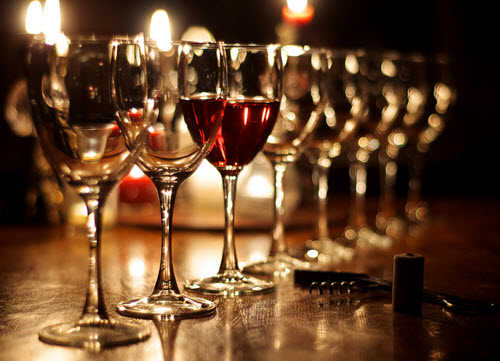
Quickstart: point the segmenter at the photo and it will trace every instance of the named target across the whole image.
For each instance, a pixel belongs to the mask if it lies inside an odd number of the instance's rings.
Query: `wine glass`
[[[211,301],[195,297],[189,297],[181,293],[175,278],[172,260],[172,221],[174,201],[179,185],[197,169],[212,147],[220,126],[226,102],[227,75],[226,58],[222,42],[173,42],[164,47],[148,42],[147,46],[149,57],[157,61],[152,63],[153,82],[159,85],[160,92],[156,92],[158,116],[157,123],[148,128],[148,137],[147,144],[137,160],[138,166],[152,181],[157,189],[160,202],[162,233],[162,242],[159,274],[153,291],[149,296],[136,298],[118,303],[117,308],[119,312],[125,315],[143,318],[155,318],[160,316],[168,319],[193,317],[210,314],[215,311],[215,304]],[[127,137],[135,139],[134,111],[125,107],[120,112],[120,121],[126,130]]]
[[[388,235],[378,233],[369,226],[365,209],[367,184],[367,164],[372,154],[380,148],[380,139],[386,135],[392,128],[401,110],[403,102],[402,87],[398,79],[400,53],[395,52],[368,52],[359,57],[360,72],[355,81],[361,92],[362,111],[356,135],[351,144],[352,149],[349,154],[352,201],[348,224],[344,232],[344,238],[354,246],[369,246],[387,248],[392,244],[392,239]]]
[[[359,90],[354,87],[351,80],[359,70],[356,51],[328,50],[328,101],[322,119],[313,135],[312,140],[306,147],[304,153],[312,166],[313,174],[313,182],[316,188],[317,214],[315,229],[315,237],[306,242],[306,246],[311,250],[315,250],[317,252],[307,252],[305,258],[321,260],[328,262],[336,260],[347,260],[353,258],[353,248],[342,245],[338,238],[331,238],[328,223],[328,187],[330,168],[332,164],[332,160],[339,156],[344,149],[345,144],[354,136],[357,128],[360,108]]]
[[[221,128],[214,143],[214,147],[206,158],[219,172],[222,178],[225,210],[225,226],[223,254],[219,271],[215,276],[186,282],[186,287],[192,291],[227,295],[254,294],[270,291],[275,287],[272,282],[242,274],[239,267],[236,254],[234,235],[234,216],[237,178],[242,169],[251,162],[264,145],[276,122],[282,93],[282,68],[281,47],[276,45],[231,45],[225,44],[228,62],[228,96]]]
[[[102,291],[100,253],[103,205],[112,189],[133,166],[138,152],[144,147],[143,136],[139,135],[136,142],[127,149],[123,136],[117,124],[116,112],[112,102],[112,72],[113,52],[118,44],[127,44],[137,73],[137,106],[144,107],[147,101],[146,69],[139,42],[133,41],[92,37],[79,39],[73,38],[64,43],[59,43],[54,46],[45,44],[44,39],[36,40],[30,46],[27,62],[29,92],[36,131],[45,156],[57,175],[82,197],[87,208],[87,233],[90,247],[88,291],[83,313],[77,321],[48,326],[40,331],[39,336],[42,341],[55,344],[95,349],[145,340],[150,334],[149,328],[115,321],[108,316]],[[149,123],[152,117],[146,112],[139,123]]]
[[[263,153],[271,163],[274,171],[274,222],[272,232],[272,241],[270,255],[264,260],[247,266],[243,269],[249,272],[280,276],[285,276],[295,269],[300,268],[310,268],[310,263],[291,256],[288,250],[285,237],[284,216],[285,210],[283,204],[284,197],[283,178],[288,165],[298,159],[311,139],[323,112],[327,99],[327,52],[323,49],[317,49],[306,46],[287,45],[283,47],[282,53],[283,59],[283,95],[281,100],[280,113],[276,124],[263,149]]]
[[[421,179],[425,158],[431,146],[444,130],[450,116],[457,97],[456,86],[454,82],[452,64],[449,58],[441,53],[433,56],[429,56],[426,62],[426,75],[429,86],[426,95],[426,102],[424,111],[418,122],[407,124],[408,144],[407,148],[409,167],[409,186],[405,209],[406,217],[410,227],[410,234],[414,231],[415,226],[424,221],[428,216],[428,205],[423,199],[421,189]]]
[[[423,54],[412,53],[410,54],[401,54],[399,62],[398,80],[402,87],[402,108],[392,127],[381,134],[379,138],[381,144],[378,153],[378,157],[380,173],[380,191],[378,209],[375,222],[377,228],[391,237],[402,237],[406,228],[405,220],[399,216],[396,205],[396,193],[395,188],[398,169],[398,159],[401,152],[408,142],[408,134],[415,131],[421,122],[427,100],[428,82],[426,77],[427,65]]]

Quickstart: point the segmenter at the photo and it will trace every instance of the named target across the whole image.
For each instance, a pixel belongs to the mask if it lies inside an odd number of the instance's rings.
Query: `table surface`
[[[205,296],[217,304],[217,313],[207,317],[159,323],[147,320],[129,318],[116,314],[115,305],[119,300],[150,294],[157,276],[160,254],[160,235],[158,227],[121,224],[104,232],[102,246],[103,285],[107,307],[112,318],[145,325],[151,327],[151,337],[144,342],[102,350],[98,352],[45,344],[38,339],[38,331],[45,326],[78,318],[83,307],[87,279],[88,245],[82,230],[66,226],[17,226],[0,228],[0,360],[211,360],[437,360],[482,359],[497,352],[500,314],[467,316],[451,313],[438,306],[424,303],[421,318],[392,311],[391,293],[371,292],[353,295],[350,299],[308,293],[308,288],[295,284],[292,277],[276,279],[276,291],[264,295],[235,297]],[[418,236],[396,240],[391,248],[386,250],[361,250],[355,260],[330,266],[336,270],[365,272],[388,280],[392,279],[392,259],[395,254],[409,251],[425,256],[424,285],[426,289],[500,303],[500,249],[498,221],[500,210],[496,201],[441,199],[431,202],[432,218],[420,231]],[[175,271],[179,285],[186,279],[213,275],[218,269],[222,248],[222,232],[215,230],[185,229],[176,227],[173,246]],[[248,261],[267,254],[270,242],[269,229],[239,230],[236,235],[239,261]],[[297,251],[312,234],[311,227],[287,227],[287,242],[291,250]],[[333,222],[332,232],[340,232],[341,222]]]

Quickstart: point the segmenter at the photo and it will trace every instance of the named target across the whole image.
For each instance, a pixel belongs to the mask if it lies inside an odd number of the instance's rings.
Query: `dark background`
[[[497,139],[499,127],[497,91],[496,86],[499,62],[496,53],[499,43],[494,31],[497,19],[491,2],[479,1],[470,2],[447,0],[394,1],[390,0],[309,0],[315,8],[315,17],[309,25],[301,28],[299,42],[317,46],[326,46],[342,48],[382,48],[429,53],[442,52],[448,53],[452,59],[458,92],[458,101],[444,133],[432,146],[426,165],[424,176],[425,196],[499,198],[497,173],[498,161]],[[164,8],[169,14],[173,38],[179,38],[190,25],[201,25],[207,27],[219,41],[264,43],[277,41],[276,27],[282,20],[281,10],[287,0],[184,0],[180,1],[136,0],[61,0],[62,31],[68,35],[89,33],[104,34],[148,32],[151,14],[158,8]],[[0,124],[0,224],[26,221],[23,217],[23,194],[31,181],[29,173],[33,140],[14,136],[4,119],[5,97],[12,83],[22,75],[22,53],[24,37],[24,18],[29,0],[2,0],[0,6],[1,21],[0,86],[1,111]],[[332,171],[345,174],[345,163],[340,162]],[[339,191],[345,191],[343,187],[333,187]]]

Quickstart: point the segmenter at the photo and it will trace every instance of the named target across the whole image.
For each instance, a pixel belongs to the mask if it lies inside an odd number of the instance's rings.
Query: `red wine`
[[[180,99],[182,109],[188,129],[195,142],[200,146],[204,145],[209,140],[220,123],[220,119],[224,113],[226,102],[224,98],[194,98],[190,99]]]
[[[244,100],[230,101],[227,102],[221,127],[216,138],[212,149],[207,158],[216,168],[234,168],[239,169],[251,162],[256,155],[262,148],[265,143],[275,124],[279,109],[279,101],[256,101],[252,99],[242,99]]]

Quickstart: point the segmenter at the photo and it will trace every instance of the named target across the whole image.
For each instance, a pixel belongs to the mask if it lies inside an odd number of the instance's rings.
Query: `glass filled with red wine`
[[[150,61],[149,83],[158,116],[156,123],[148,128],[148,137],[145,148],[139,155],[137,163],[140,168],[152,181],[157,189],[160,202],[162,233],[162,241],[159,273],[153,291],[149,296],[136,298],[118,303],[117,310],[124,315],[142,318],[154,318],[159,317],[169,319],[196,317],[213,313],[216,305],[211,301],[196,297],[189,297],[181,293],[175,278],[172,260],[172,212],[178,188],[182,182],[192,175],[212,148],[220,127],[226,103],[227,79],[226,57],[222,42],[173,42],[162,48],[154,43],[146,43],[148,57],[157,61]],[[121,123],[126,130],[128,139],[133,139],[137,133],[136,121],[137,112],[132,109],[125,108],[121,110]]]
[[[283,93],[277,122],[263,149],[263,153],[272,165],[274,172],[274,221],[273,225],[271,249],[268,257],[262,261],[247,266],[243,269],[248,272],[278,276],[285,276],[295,269],[310,268],[311,263],[294,257],[289,253],[285,238],[284,214],[285,216],[283,178],[288,165],[296,161],[301,155],[311,140],[325,107],[327,99],[327,50],[305,46],[287,45],[282,48],[283,66]]]
[[[243,274],[239,267],[235,248],[234,219],[237,178],[242,169],[249,164],[263,147],[275,124],[279,111],[282,92],[282,66],[281,47],[277,45],[231,45],[225,44],[228,68],[228,96],[221,128],[218,133],[212,150],[206,158],[219,172],[222,177],[225,209],[225,225],[224,244],[221,264],[217,274],[203,279],[187,281],[186,288],[196,292],[229,295],[233,296],[243,294],[257,294],[273,290],[274,284],[270,281]],[[205,133],[205,126],[200,126],[200,137]]]

